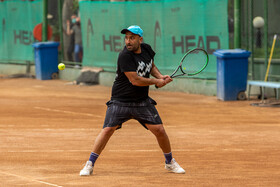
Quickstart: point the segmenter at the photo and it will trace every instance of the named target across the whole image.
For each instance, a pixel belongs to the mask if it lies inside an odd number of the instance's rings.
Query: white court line
[[[6,152],[11,153],[48,153],[48,152],[52,153],[67,152],[90,152],[90,150],[19,150],[21,151],[13,150],[9,150]]]
[[[7,150],[9,151],[4,151],[2,152],[11,153],[54,153],[71,152],[90,152],[90,150]],[[106,152],[159,152],[162,150],[158,149],[153,149],[147,150],[143,149],[137,150],[130,150],[126,149],[124,150],[120,150],[116,149],[114,150],[110,149],[112,150],[106,150]],[[244,149],[218,149],[218,150],[227,152],[228,151],[244,151]],[[188,152],[191,150],[187,149],[172,149],[172,152]],[[202,151],[200,152],[207,151],[218,151],[215,149],[200,148],[202,149],[197,149],[194,151]],[[251,149],[249,150],[255,151],[255,149]]]
[[[6,152],[11,153],[46,153],[50,152],[51,153],[68,152],[90,152],[90,150],[9,150]],[[105,151],[112,152],[158,152],[162,150],[158,149],[148,150],[143,150],[143,149],[141,150],[107,150]],[[188,151],[190,150],[180,149],[174,149],[171,151],[175,152],[175,151],[177,152],[181,152]]]
[[[60,112],[69,114],[80,115],[95,117],[101,118],[102,116],[90,114],[91,113],[80,113],[69,111],[60,110],[48,108],[38,107],[33,107],[36,109],[48,111],[55,112]]]
[[[5,175],[14,176],[20,178],[22,178],[26,180],[37,182],[43,184],[45,184],[51,186],[60,187],[64,187],[62,186],[61,186],[54,184],[46,182],[39,180],[33,179],[29,177],[26,177],[14,174],[1,171],[0,172],[1,173]]]

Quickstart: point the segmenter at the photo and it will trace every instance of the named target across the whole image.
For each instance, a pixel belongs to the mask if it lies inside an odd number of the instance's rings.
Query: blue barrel
[[[36,75],[36,79],[43,80],[47,80],[55,78],[59,77],[58,76],[58,50],[59,42],[38,42],[31,45],[34,47],[34,54]]]
[[[246,98],[245,92],[247,87],[248,64],[248,57],[250,56],[251,52],[245,50],[239,49],[234,49],[230,50],[216,50],[214,53],[215,56],[217,56],[217,98],[224,101],[235,100],[245,100]]]

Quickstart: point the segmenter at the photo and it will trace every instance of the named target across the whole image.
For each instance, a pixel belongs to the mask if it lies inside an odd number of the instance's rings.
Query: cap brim
[[[133,32],[127,29],[123,29],[121,32],[122,34],[126,34],[126,32],[130,32],[141,37],[143,36],[140,36],[140,35]]]
[[[129,31],[130,32],[132,32],[127,29],[124,29],[120,32],[123,34],[124,34]]]

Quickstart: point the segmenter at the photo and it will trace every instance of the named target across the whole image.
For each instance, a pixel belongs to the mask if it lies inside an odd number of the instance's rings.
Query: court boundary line
[[[5,151],[3,152],[10,153],[51,153],[68,152],[90,152],[90,150],[68,150],[63,149],[59,150],[11,150]],[[158,149],[147,149],[131,150],[119,149],[121,150],[116,149],[110,150],[104,150],[104,152],[159,152],[162,150]],[[191,150],[185,149],[172,149],[172,152],[187,152]],[[223,149],[220,151],[244,151],[244,149]],[[210,149],[205,149],[201,148],[203,149],[197,149],[194,151],[214,151],[216,150]],[[253,151],[256,149],[249,149]]]
[[[25,179],[26,180],[33,181],[38,183],[45,184],[51,186],[60,187],[64,187],[56,184],[55,184],[39,180],[28,177],[23,176],[10,173],[1,171],[0,172],[1,173],[5,175],[12,176]]]
[[[59,152],[90,152],[90,150],[64,150],[60,149],[62,150],[19,150],[21,151],[17,150],[11,150],[13,151],[9,150],[5,152],[8,153],[31,153],[38,152],[43,153],[47,152],[46,153],[50,152],[50,153],[54,152],[52,153]],[[120,150],[116,149],[114,150],[110,149],[112,150],[105,150],[103,151],[110,152],[159,152],[162,150],[158,149],[152,149],[148,150],[150,149],[144,150],[146,149],[132,150]],[[181,149],[174,149],[172,151],[181,152],[190,151],[186,149],[187,150]]]
[[[81,115],[85,116],[96,117],[100,118],[103,116],[97,115],[96,115],[88,113],[81,113],[69,111],[54,109],[42,107],[34,107],[35,109],[47,111],[56,112],[60,112],[68,114]]]

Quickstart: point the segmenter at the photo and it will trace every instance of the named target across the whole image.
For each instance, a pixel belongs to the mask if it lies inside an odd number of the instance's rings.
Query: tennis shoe
[[[174,158],[173,158],[169,164],[165,164],[165,169],[169,170],[168,171],[180,174],[184,174],[185,172],[185,170],[176,162]]]
[[[87,161],[86,165],[84,167],[80,172],[80,176],[88,176],[92,174],[93,173],[93,169],[92,162],[91,161]]]

